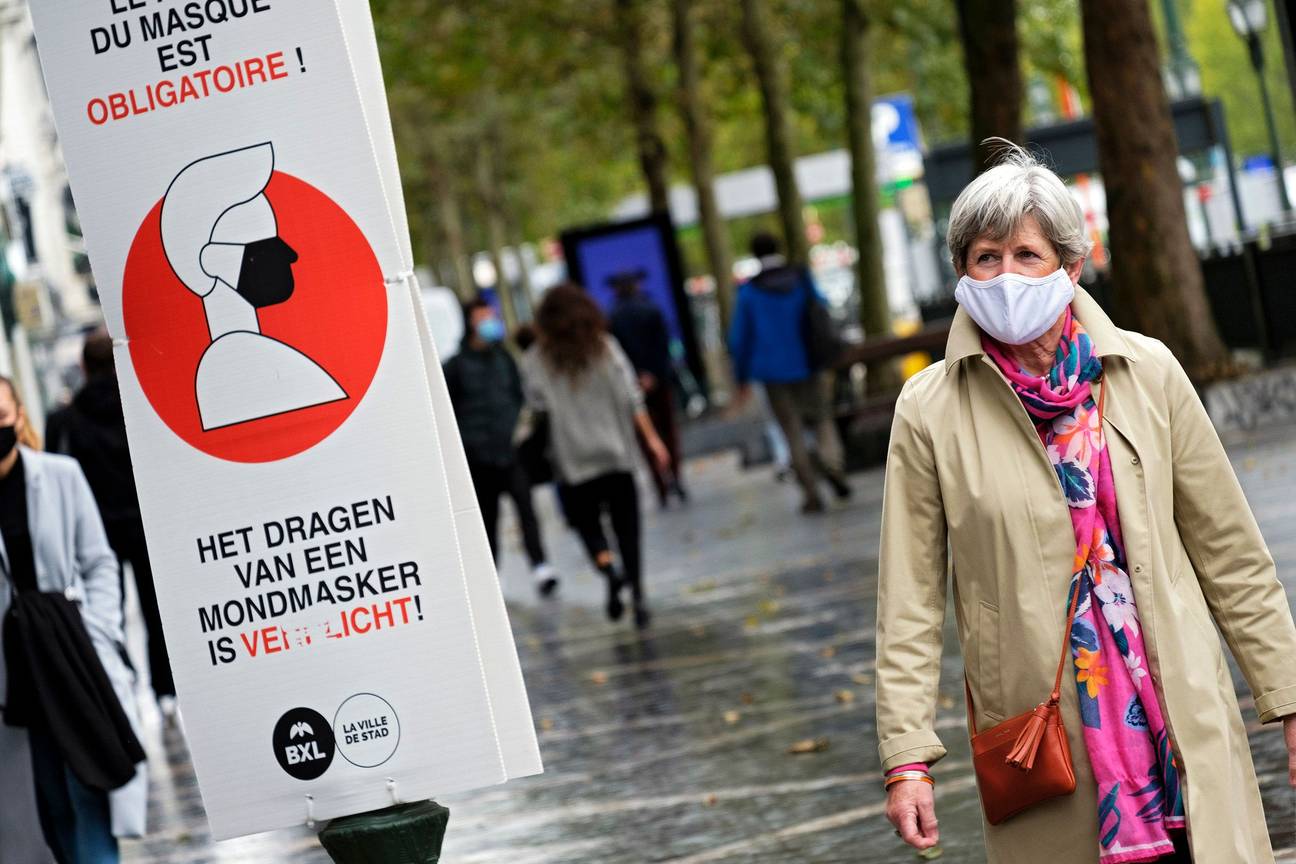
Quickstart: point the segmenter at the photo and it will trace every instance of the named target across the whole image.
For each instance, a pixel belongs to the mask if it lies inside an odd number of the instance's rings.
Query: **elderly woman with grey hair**
[[[1273,862],[1248,741],[1216,628],[1220,629],[1250,688],[1261,723],[1282,721],[1289,755],[1296,750],[1296,629],[1273,563],[1221,444],[1190,382],[1169,349],[1153,338],[1117,328],[1077,283],[1089,249],[1082,212],[1057,176],[1014,147],[998,164],[975,179],[954,203],[948,231],[959,305],[943,360],[908,380],[896,406],[885,480],[877,628],[877,726],[889,817],[904,841],[922,850],[939,842],[931,768],[946,752],[934,729],[948,583],[952,589],[975,753],[990,752],[999,771],[1010,761],[1008,792],[1020,795],[1036,782],[1028,772],[1012,775],[1038,751],[1039,734],[1008,739],[1008,760],[987,750],[978,732],[1029,728],[1032,708],[1060,718],[1072,759],[1075,785],[1004,818],[1005,789],[981,782],[986,851],[991,864],[1036,862],[1045,851],[1054,864],[1120,864],[1150,861]],[[1061,668],[1068,683],[1050,693]]]

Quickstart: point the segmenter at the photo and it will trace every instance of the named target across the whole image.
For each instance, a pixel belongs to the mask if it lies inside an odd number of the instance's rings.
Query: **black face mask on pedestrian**
[[[262,308],[284,302],[290,298],[294,289],[292,266],[298,259],[298,254],[281,238],[277,236],[250,243],[245,246],[236,291],[255,308]]]
[[[10,455],[17,443],[16,424],[10,424],[6,426],[0,426],[0,460],[2,460]]]

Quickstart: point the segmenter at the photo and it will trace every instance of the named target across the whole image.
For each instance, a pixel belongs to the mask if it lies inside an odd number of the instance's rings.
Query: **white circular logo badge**
[[[393,708],[387,701],[376,695],[368,693],[361,693],[348,698],[338,709],[333,725],[337,752],[353,765],[368,768],[381,765],[389,760],[397,748],[400,737],[399,721]]]

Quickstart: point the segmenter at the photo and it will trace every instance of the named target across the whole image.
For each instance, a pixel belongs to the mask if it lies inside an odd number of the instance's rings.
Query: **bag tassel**
[[[1045,731],[1048,719],[1056,709],[1056,704],[1049,702],[1037,706],[1016,740],[1013,748],[1006,758],[1007,763],[1024,771],[1030,771],[1033,767],[1037,753]]]

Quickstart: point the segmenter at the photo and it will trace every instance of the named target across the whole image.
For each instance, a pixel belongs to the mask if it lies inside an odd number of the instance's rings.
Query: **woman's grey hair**
[[[960,193],[951,210],[947,239],[952,262],[959,272],[965,269],[968,249],[976,239],[983,236],[998,241],[1012,235],[1026,216],[1033,216],[1060,257],[1063,267],[1087,257],[1092,245],[1086,236],[1084,214],[1059,177],[1023,148],[1002,139],[989,139],[983,143],[1000,145],[1001,152],[995,165],[978,176]]]

